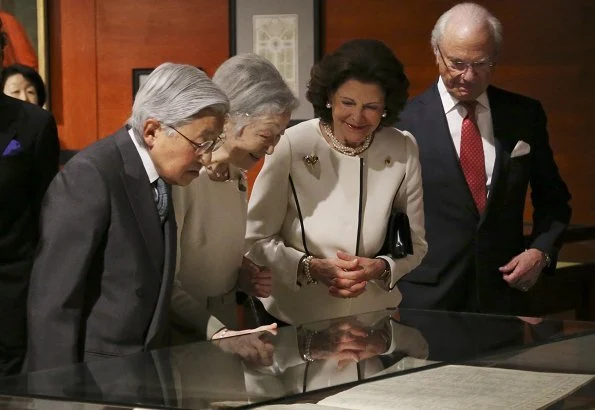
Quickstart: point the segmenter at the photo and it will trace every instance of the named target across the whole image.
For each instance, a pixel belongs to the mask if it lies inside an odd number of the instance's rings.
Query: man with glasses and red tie
[[[152,72],[137,94],[127,126],[83,150],[70,160],[50,184],[42,205],[40,221],[40,243],[31,276],[28,305],[28,339],[27,370],[36,370],[130,354],[166,345],[170,295],[175,272],[176,244],[176,226],[169,185],[186,185],[199,175],[200,168],[210,161],[210,154],[219,144],[219,138],[229,106],[227,97],[200,69],[187,65],[164,63]]]
[[[499,53],[502,37],[501,23],[488,10],[474,3],[462,3],[445,12],[438,20],[432,32],[431,42],[440,74],[437,83],[408,103],[396,127],[412,132],[418,142],[422,169],[426,233],[428,252],[420,266],[402,278],[398,285],[403,295],[402,307],[511,314],[527,313],[526,295],[537,282],[542,271],[555,268],[554,261],[560,236],[570,220],[569,193],[559,174],[548,140],[545,112],[538,101],[491,86],[490,82]],[[525,243],[523,235],[523,214],[529,185],[533,210],[533,229],[529,243]]]

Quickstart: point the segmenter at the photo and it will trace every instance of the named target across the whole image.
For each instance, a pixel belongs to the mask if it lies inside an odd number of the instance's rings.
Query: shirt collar
[[[138,152],[150,182],[151,183],[155,182],[159,177],[159,175],[151,158],[146,146],[143,144],[139,144],[135,136],[132,128],[129,128],[128,132]]]
[[[447,90],[441,77],[439,77],[437,85],[439,93],[441,99],[445,114],[447,114],[456,108],[459,103],[459,100],[453,97]],[[483,92],[476,100],[480,106],[484,108],[485,110],[489,110],[489,102],[487,92]]]

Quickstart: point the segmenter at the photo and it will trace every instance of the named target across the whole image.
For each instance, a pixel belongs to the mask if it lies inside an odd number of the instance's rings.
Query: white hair
[[[177,64],[167,62],[160,65],[150,74],[137,93],[132,108],[132,114],[126,123],[132,128],[139,143],[144,144],[143,129],[145,121],[151,118],[176,128],[187,124],[195,119],[202,110],[209,108],[222,115],[227,114],[229,107],[229,102],[226,96],[211,80],[203,71],[191,65]],[[174,132],[169,130],[166,134],[170,135]]]
[[[455,16],[464,20],[477,26],[487,25],[493,38],[497,53],[499,52],[502,41],[502,26],[499,20],[484,7],[475,3],[468,2],[458,4],[453,7],[441,15],[437,21],[431,33],[431,45],[434,52],[437,55],[438,46],[442,39],[446,27],[451,18]]]
[[[293,111],[298,106],[299,101],[294,95],[274,65],[264,57],[251,53],[247,53],[234,56],[225,61],[216,71],[213,77],[213,82],[225,92],[230,101],[230,115],[236,128],[241,128],[249,122],[264,115],[278,115]]]

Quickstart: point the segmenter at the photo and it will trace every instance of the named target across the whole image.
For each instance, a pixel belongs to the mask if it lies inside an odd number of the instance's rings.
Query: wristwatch
[[[389,263],[383,258],[377,258],[380,259],[384,262],[385,268],[381,275],[379,276],[379,280],[380,280],[388,286],[390,286],[391,274],[391,268]]]
[[[551,257],[548,253],[544,252],[545,263],[545,267],[548,268],[551,266],[552,261]]]

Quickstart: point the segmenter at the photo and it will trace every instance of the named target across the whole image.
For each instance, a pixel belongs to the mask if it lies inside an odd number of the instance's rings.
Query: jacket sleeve
[[[272,155],[266,157],[263,167],[257,177],[249,199],[246,241],[247,257],[258,264],[268,266],[273,270],[274,280],[279,280],[291,289],[298,290],[297,279],[297,272],[299,261],[305,253],[292,247],[286,246],[281,236],[281,231],[285,221],[290,204],[288,199],[289,189],[289,176],[291,165],[291,149],[289,138],[285,137],[281,139]]]
[[[418,148],[412,135],[406,131],[401,131],[406,137],[407,160],[406,167],[406,176],[403,185],[397,194],[392,207],[405,212],[409,218],[413,247],[413,254],[399,259],[393,259],[388,256],[382,257],[390,264],[392,273],[390,288],[394,287],[397,281],[420,264],[427,252],[428,247],[425,237],[423,193],[421,170]]]
[[[109,226],[110,210],[109,191],[98,169],[88,159],[72,159],[64,170],[54,178],[43,201],[40,219],[40,240],[31,276],[28,301],[28,370],[44,369],[81,361],[83,357],[81,342],[84,330],[82,326],[86,287],[93,258],[102,256],[96,254]]]
[[[547,119],[541,104],[537,103],[533,126],[532,152],[530,174],[531,196],[533,208],[533,229],[529,246],[551,254],[555,255],[560,247],[559,239],[569,223],[571,215],[571,209],[568,203],[571,197],[567,187],[560,175],[549,143],[546,125]]]

